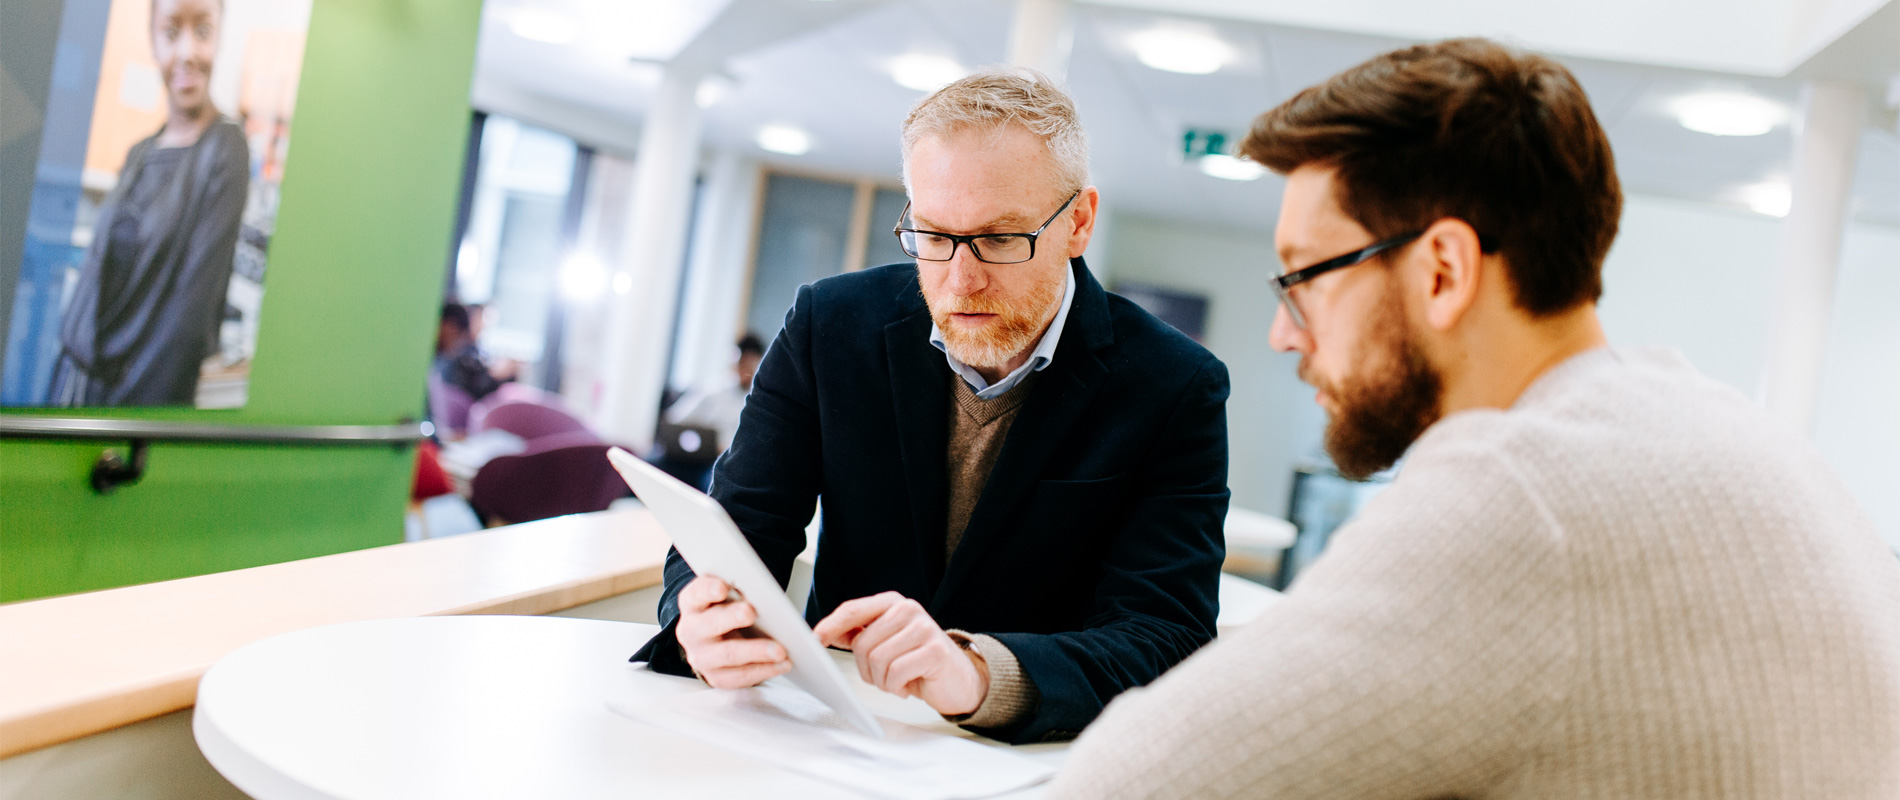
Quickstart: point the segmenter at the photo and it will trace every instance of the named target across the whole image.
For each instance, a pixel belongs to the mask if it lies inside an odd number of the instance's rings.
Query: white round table
[[[851,791],[621,717],[606,709],[606,701],[705,690],[698,681],[660,675],[626,663],[629,655],[658,629],[653,625],[553,617],[449,616],[357,622],[309,629],[258,641],[220,660],[201,681],[193,723],[197,742],[211,764],[238,788],[261,800],[400,800],[500,798],[765,797],[776,799],[854,797]],[[935,730],[961,733],[918,700],[897,698],[860,683],[859,693],[873,713]],[[1020,746],[1014,750],[1054,766],[1067,748],[1061,744]],[[1034,797],[1039,787],[1008,796]],[[849,654],[833,653],[848,665]]]

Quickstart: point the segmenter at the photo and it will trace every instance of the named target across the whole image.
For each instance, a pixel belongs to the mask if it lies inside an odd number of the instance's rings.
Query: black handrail
[[[219,424],[179,421],[49,417],[0,414],[0,438],[38,438],[128,441],[129,453],[106,449],[96,460],[88,478],[93,490],[104,495],[121,486],[138,481],[143,475],[150,441],[230,442],[235,443],[362,446],[367,445],[405,445],[433,434],[431,423],[406,422],[393,425],[292,426]]]
[[[48,438],[94,440],[207,441],[255,443],[357,445],[402,444],[416,441],[433,433],[422,423],[407,422],[391,425],[298,426],[221,424],[181,421],[48,417],[17,415],[0,415],[0,438]]]

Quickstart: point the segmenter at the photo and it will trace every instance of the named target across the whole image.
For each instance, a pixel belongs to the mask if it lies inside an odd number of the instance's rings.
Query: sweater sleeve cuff
[[[985,634],[971,634],[957,629],[945,632],[961,647],[977,652],[986,662],[989,675],[988,692],[977,709],[968,715],[945,715],[945,720],[971,728],[995,730],[1011,727],[1030,716],[1038,704],[1039,694],[1032,680],[1023,671],[1013,652],[999,640]]]

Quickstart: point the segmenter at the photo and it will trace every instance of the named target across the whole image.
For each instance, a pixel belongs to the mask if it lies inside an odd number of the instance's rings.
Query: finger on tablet
[[[896,604],[906,598],[897,592],[885,592],[873,596],[851,600],[841,604],[815,626],[814,631],[825,645],[852,648],[856,634]]]

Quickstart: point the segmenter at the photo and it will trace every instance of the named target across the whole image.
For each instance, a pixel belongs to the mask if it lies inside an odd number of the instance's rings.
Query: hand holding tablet
[[[708,582],[696,591],[702,618],[694,633],[701,636],[718,631],[713,651],[724,655],[700,657],[716,669],[745,669],[744,665],[779,661],[771,647],[780,647],[793,666],[782,675],[838,712],[853,729],[881,739],[884,733],[876,719],[866,711],[821,644],[723,508],[711,498],[617,447],[608,452],[609,460],[671,537],[675,548],[699,576],[718,576],[726,591],[737,590],[745,600],[731,602],[718,584]],[[727,625],[746,619],[759,636],[739,636],[743,641],[722,638],[736,631]],[[722,678],[740,679],[740,673],[727,673]],[[686,622],[682,595],[682,625]]]
[[[753,627],[758,612],[723,580],[715,576],[701,575],[684,587],[678,598],[680,614],[676,635],[687,661],[701,678],[715,688],[732,689],[749,687],[790,671],[793,665],[785,648]]]

